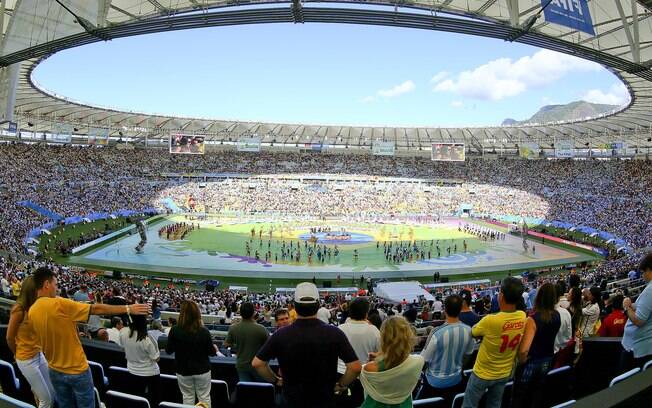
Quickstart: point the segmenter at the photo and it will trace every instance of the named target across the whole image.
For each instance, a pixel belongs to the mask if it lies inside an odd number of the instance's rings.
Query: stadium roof
[[[550,145],[556,140],[573,139],[578,146],[624,140],[632,146],[650,146],[647,140],[652,134],[652,25],[651,0],[431,0],[399,1],[375,0],[368,2],[340,0],[335,3],[312,1],[281,2],[269,0],[98,0],[8,0],[1,3],[0,22],[4,35],[0,50],[0,67],[20,62],[20,74],[16,94],[15,113],[22,126],[29,121],[33,127],[27,130],[50,131],[59,123],[71,124],[82,134],[92,127],[109,128],[112,135],[161,138],[178,131],[206,135],[207,139],[216,141],[257,135],[267,142],[286,143],[320,143],[356,146],[369,145],[375,140],[394,141],[398,150],[429,148],[431,142],[463,141],[477,149],[528,142]],[[31,80],[31,72],[42,59],[60,50],[99,41],[147,33],[204,27],[279,22],[309,23],[313,22],[382,25],[454,32],[518,42],[573,55],[600,63],[619,77],[629,89],[632,103],[623,110],[601,117],[578,121],[508,127],[460,128],[419,128],[269,123],[178,117],[127,111],[85,104],[46,91]],[[546,13],[560,7],[572,8],[587,1],[591,24],[572,23],[564,25],[547,21],[542,12],[542,4],[547,7]]]

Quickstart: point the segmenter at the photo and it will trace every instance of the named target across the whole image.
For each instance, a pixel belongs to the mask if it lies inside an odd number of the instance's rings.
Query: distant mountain
[[[595,104],[584,101],[577,101],[562,105],[548,105],[543,107],[529,119],[521,121],[509,118],[504,120],[501,124],[501,126],[521,125],[537,123],[542,124],[553,122],[562,121],[579,120],[590,117],[595,117],[601,114],[610,112],[620,107],[616,105]]]

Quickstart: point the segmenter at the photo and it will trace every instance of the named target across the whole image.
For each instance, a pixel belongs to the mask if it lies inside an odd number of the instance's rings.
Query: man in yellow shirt
[[[94,393],[92,377],[87,360],[78,336],[77,323],[87,321],[90,315],[116,315],[125,314],[144,315],[148,313],[150,307],[146,304],[141,304],[122,306],[116,306],[100,304],[88,304],[76,302],[68,299],[57,297],[57,278],[54,272],[45,266],[36,270],[34,277],[38,298],[29,310],[29,317],[38,342],[48,363],[50,378],[56,394],[56,399],[60,407],[94,408]]]
[[[477,408],[486,389],[487,391],[485,408],[501,408],[505,385],[511,377],[514,364],[525,327],[526,315],[523,311],[516,310],[516,305],[523,294],[523,284],[518,278],[508,277],[502,281],[499,299],[500,313],[486,316],[472,328],[472,335],[477,338],[483,338],[475,364],[464,395],[463,408]]]

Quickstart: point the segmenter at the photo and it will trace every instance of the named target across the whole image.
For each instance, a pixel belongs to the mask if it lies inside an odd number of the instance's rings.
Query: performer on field
[[[141,239],[139,243],[135,248],[136,252],[138,253],[142,253],[144,247],[147,242],[146,229],[146,227],[143,221],[144,220],[140,220],[136,222],[136,228],[139,234]]]

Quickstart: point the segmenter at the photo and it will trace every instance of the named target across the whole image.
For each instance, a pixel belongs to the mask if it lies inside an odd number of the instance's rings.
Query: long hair
[[[600,288],[594,286],[589,289],[592,296],[592,299],[591,303],[593,304],[597,303],[601,312],[604,308],[604,303],[601,296],[602,292]]]
[[[546,323],[550,322],[552,318],[554,312],[557,299],[555,287],[552,283],[544,283],[538,290],[535,300],[535,311],[539,314],[542,321]]]
[[[202,323],[200,311],[196,303],[192,301],[184,300],[181,304],[179,316],[177,326],[187,332],[192,333],[196,333],[203,325]]]
[[[381,338],[380,341],[381,355],[385,365],[385,370],[390,369],[399,365],[409,356],[415,344],[415,336],[410,325],[404,317],[400,316],[393,316],[388,318],[382,323],[380,331]]]
[[[146,338],[148,334],[147,327],[147,320],[146,316],[142,315],[133,315],[129,326],[130,331],[129,334],[130,339],[135,332],[137,335],[136,341],[141,341]]]
[[[29,308],[33,305],[37,298],[37,290],[36,283],[33,276],[29,276],[23,281],[19,295],[16,301],[17,305],[17,310],[21,310],[25,313],[29,312]]]
[[[582,297],[581,290],[577,287],[571,287],[569,293],[570,297],[569,301],[570,303],[569,307],[569,311],[572,317],[572,322],[573,334],[578,327],[582,317]]]

